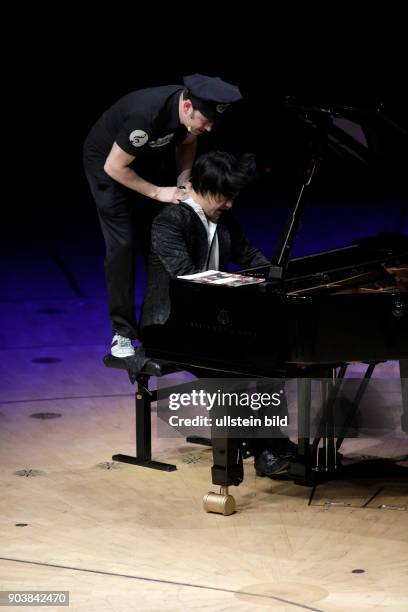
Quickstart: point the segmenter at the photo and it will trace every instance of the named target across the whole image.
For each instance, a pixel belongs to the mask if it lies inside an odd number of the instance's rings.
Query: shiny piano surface
[[[176,362],[185,367],[193,366],[223,371],[265,376],[296,364],[330,364],[342,362],[399,360],[408,358],[408,237],[401,234],[380,234],[344,248],[295,259],[289,263],[287,278],[283,281],[266,281],[260,284],[232,288],[203,284],[177,279],[170,282],[171,314],[165,325],[145,329],[144,343],[148,356]],[[266,268],[246,272],[267,277]]]

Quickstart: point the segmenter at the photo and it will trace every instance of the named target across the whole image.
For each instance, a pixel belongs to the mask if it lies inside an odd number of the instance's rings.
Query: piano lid
[[[285,96],[285,106],[288,111],[293,111],[301,122],[314,128],[318,128],[324,125],[327,130],[328,147],[340,157],[345,158],[349,157],[365,164],[375,163],[377,159],[386,162],[390,160],[401,159],[406,151],[408,135],[408,127],[406,113],[402,114],[383,102],[376,100],[357,103],[317,99],[313,100],[290,96]]]

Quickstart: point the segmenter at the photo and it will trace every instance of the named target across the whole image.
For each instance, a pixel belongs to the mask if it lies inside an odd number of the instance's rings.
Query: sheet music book
[[[189,275],[179,276],[177,278],[204,284],[219,285],[230,287],[235,287],[261,283],[265,281],[263,278],[242,275],[238,274],[212,270]]]

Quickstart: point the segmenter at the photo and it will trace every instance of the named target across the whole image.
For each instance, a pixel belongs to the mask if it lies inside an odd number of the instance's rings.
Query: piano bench
[[[131,357],[123,358],[118,358],[108,354],[103,359],[105,366],[109,368],[121,369],[127,371],[130,380],[133,385],[136,381],[135,402],[136,430],[136,451],[135,456],[116,454],[112,456],[112,460],[169,472],[177,469],[175,465],[152,460],[151,455],[151,404],[157,400],[157,390],[149,390],[149,382],[151,376],[160,377],[180,370],[172,363],[154,359],[147,361],[141,369],[138,369],[135,359]]]

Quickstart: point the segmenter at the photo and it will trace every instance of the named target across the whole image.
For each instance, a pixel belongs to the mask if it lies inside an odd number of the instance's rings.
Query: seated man
[[[191,188],[184,199],[176,206],[167,206],[155,219],[152,226],[151,249],[149,264],[148,281],[141,321],[142,333],[146,326],[164,324],[170,315],[170,303],[169,290],[170,278],[210,270],[226,270],[229,260],[244,267],[269,264],[269,262],[259,250],[251,245],[241,229],[237,220],[230,212],[234,199],[245,186],[255,177],[256,171],[254,156],[247,154],[238,159],[229,153],[214,151],[199,156],[193,167],[191,178]],[[292,450],[290,441],[286,438],[279,438],[279,454],[271,452],[272,440],[260,440],[254,452],[257,472],[268,476],[288,466],[288,451]],[[268,448],[264,447],[268,441]]]

